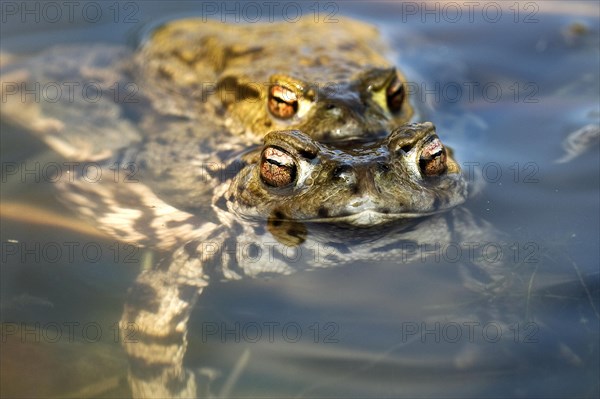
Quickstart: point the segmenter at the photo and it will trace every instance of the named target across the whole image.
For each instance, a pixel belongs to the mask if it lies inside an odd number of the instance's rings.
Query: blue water
[[[472,168],[476,181],[484,183],[479,195],[469,200],[465,207],[506,234],[516,248],[512,254],[525,264],[513,291],[502,295],[506,314],[484,320],[451,318],[455,298],[467,298],[457,277],[457,265],[446,258],[425,260],[414,265],[361,261],[344,268],[331,268],[289,276],[212,285],[204,293],[191,318],[186,366],[205,375],[216,373],[210,389],[227,397],[591,397],[599,396],[599,195],[599,142],[568,163],[555,163],[564,153],[562,143],[569,133],[600,121],[600,63],[598,3],[592,2],[546,2],[518,2],[519,14],[504,4],[502,16],[475,12],[472,23],[464,6],[458,20],[450,8],[427,14],[422,3],[303,3],[303,12],[352,16],[377,24],[394,51],[393,58],[417,90],[411,99],[420,112],[419,118],[434,122],[443,141],[453,147],[463,169]],[[139,271],[145,251],[134,252],[132,264],[124,261],[130,252],[115,242],[61,228],[28,223],[2,215],[1,319],[2,323],[1,386],[2,397],[121,397],[130,395],[126,382],[127,360],[115,335],[127,289]],[[20,2],[2,2],[1,51],[30,55],[58,43],[133,43],[159,21],[187,15],[221,16],[220,3],[146,1],[117,3],[82,2],[71,23],[64,8],[57,21],[52,9],[30,3],[33,14],[23,14]],[[35,205],[75,219],[72,213],[57,202],[52,183],[27,181],[9,176],[3,168],[2,202]],[[2,162],[46,162],[61,159],[30,135],[2,123]],[[65,244],[74,242],[91,250],[100,246],[102,257],[78,249],[67,262]],[[11,252],[16,242],[29,246],[38,256]],[[55,242],[65,251],[58,262],[51,262]],[[294,2],[285,16],[293,19]],[[95,22],[94,6],[103,13]],[[576,35],[575,23],[586,28]],[[78,12],[88,3],[88,15]],[[436,99],[436,83],[443,93]],[[499,324],[506,317],[515,324]]]

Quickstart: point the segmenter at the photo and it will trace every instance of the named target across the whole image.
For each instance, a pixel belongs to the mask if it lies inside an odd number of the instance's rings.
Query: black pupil
[[[275,91],[272,94],[272,98],[274,98],[277,102],[291,105],[296,103],[296,99],[294,94],[290,91],[286,89],[287,90]]]
[[[402,83],[396,78],[388,88],[387,99],[387,103],[388,107],[391,111],[395,112],[399,111],[402,105],[404,98],[404,88]]]
[[[266,161],[271,164],[280,167],[284,167],[289,168],[289,165],[286,165],[279,162],[273,159],[267,158]]]
[[[293,100],[289,100],[283,97],[278,96],[274,96],[274,99],[279,103],[284,103],[289,105],[293,103],[294,102]]]
[[[282,118],[288,118],[292,116],[297,112],[298,106],[298,102],[296,97],[294,93],[287,89],[281,88],[283,87],[275,86],[270,93],[270,100],[273,107],[274,105],[274,109],[272,109],[276,115]]]

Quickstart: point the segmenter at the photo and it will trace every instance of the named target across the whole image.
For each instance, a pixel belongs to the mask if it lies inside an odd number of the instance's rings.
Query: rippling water
[[[516,275],[515,289],[498,299],[505,313],[480,319],[453,316],[456,298],[471,299],[461,293],[456,257],[446,248],[434,248],[414,264],[358,262],[347,267],[326,269],[289,276],[212,285],[204,294],[192,317],[186,365],[212,380],[211,392],[227,397],[455,397],[597,397],[599,364],[599,150],[597,137],[565,163],[563,143],[571,133],[600,123],[600,65],[598,3],[549,1],[506,3],[493,2],[470,13],[465,2],[420,3],[303,3],[302,13],[317,13],[319,18],[349,15],[377,24],[395,52],[392,57],[408,77],[420,119],[434,122],[443,141],[453,147],[460,163],[482,187],[465,207],[506,234],[513,250],[504,256],[523,266]],[[77,224],[35,223],[42,215],[7,212],[7,204],[23,204],[72,219],[72,214],[55,200],[52,181],[11,174],[10,164],[63,162],[33,137],[2,124],[2,241],[1,318],[2,324],[1,383],[2,397],[120,397],[128,395],[126,358],[115,335],[126,292],[140,269],[145,253],[94,235]],[[113,3],[81,2],[71,23],[64,7],[60,17],[42,3],[27,3],[32,11],[24,14],[22,2],[2,2],[1,51],[27,55],[57,43],[103,42],[132,43],[157,21],[187,15],[221,16],[220,2],[146,2]],[[291,3],[285,11],[273,11],[275,17],[293,18],[297,3]],[[249,21],[257,18],[250,8],[237,13]],[[103,13],[97,22],[94,9]]]

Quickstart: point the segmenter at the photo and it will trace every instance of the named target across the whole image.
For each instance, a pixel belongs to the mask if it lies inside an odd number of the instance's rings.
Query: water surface
[[[598,397],[599,281],[599,141],[592,142],[588,150],[566,163],[555,162],[565,154],[561,143],[572,132],[600,121],[600,65],[598,3],[518,2],[519,15],[505,5],[501,17],[476,11],[471,22],[463,5],[460,19],[448,9],[426,14],[421,3],[319,3],[320,19],[331,12],[376,23],[394,50],[392,58],[405,72],[414,89],[413,104],[420,110],[419,119],[434,122],[443,141],[453,147],[463,168],[473,172],[473,180],[484,183],[479,194],[466,203],[468,209],[506,234],[514,249],[508,256],[512,265],[520,265],[513,291],[502,294],[503,313],[477,319],[455,316],[456,298],[473,299],[464,294],[456,261],[444,252],[430,253],[415,263],[359,261],[347,267],[326,269],[289,276],[210,285],[192,315],[186,366],[212,379],[211,392],[227,397],[533,397]],[[33,223],[2,210],[1,319],[2,323],[1,384],[3,397],[128,397],[126,357],[115,334],[127,291],[144,262],[145,251],[139,249],[129,263],[130,248],[121,243],[65,227]],[[6,15],[2,25],[1,50],[26,56],[58,43],[134,43],[157,21],[188,15],[208,14],[199,2],[126,2],[115,9],[99,2],[104,17],[94,23],[77,14],[72,24],[65,15],[54,23],[49,13],[37,22],[30,16]],[[53,183],[12,176],[3,168],[2,205],[18,203],[76,220],[74,215],[57,201]],[[3,123],[2,128],[2,163],[63,162],[35,138]],[[77,249],[71,259],[66,253],[67,243],[79,243],[78,248],[101,248],[101,256]],[[56,244],[65,252],[55,261],[51,251]],[[304,3],[302,12],[314,12],[315,3]]]

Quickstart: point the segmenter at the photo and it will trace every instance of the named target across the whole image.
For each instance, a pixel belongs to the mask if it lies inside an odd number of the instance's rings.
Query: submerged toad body
[[[131,386],[135,396],[194,396],[197,381],[184,367],[187,319],[199,293],[212,277],[232,279],[265,273],[283,273],[365,259],[395,258],[401,254],[393,247],[400,239],[418,245],[425,242],[467,241],[482,234],[465,211],[454,210],[444,216],[422,217],[450,210],[465,200],[468,188],[450,151],[443,146],[431,123],[403,125],[413,113],[405,95],[404,77],[383,58],[375,29],[350,19],[336,24],[316,24],[311,21],[251,26],[231,26],[197,20],[181,20],[159,27],[134,54],[122,47],[102,46],[56,48],[2,70],[3,117],[34,132],[70,161],[95,161],[109,177],[120,169],[121,176],[91,184],[83,178],[61,182],[61,197],[81,214],[118,239],[147,246],[162,253],[161,263],[139,275],[121,321],[124,331],[133,322],[142,341],[124,345],[132,361]],[[77,83],[82,86],[93,81],[98,92],[95,101],[75,96],[37,102],[22,94],[35,82]],[[332,249],[326,256],[289,264],[279,254],[286,248],[312,248],[316,242]],[[270,261],[250,262],[237,251],[216,250],[241,244],[270,245]]]

